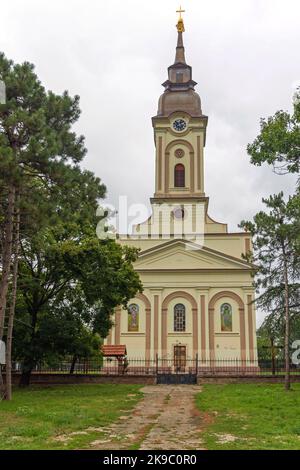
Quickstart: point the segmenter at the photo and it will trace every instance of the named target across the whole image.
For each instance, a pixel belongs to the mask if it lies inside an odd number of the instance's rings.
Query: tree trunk
[[[282,247],[283,251],[284,274],[285,294],[285,389],[286,391],[290,390],[290,358],[289,349],[290,329],[289,306],[289,294],[288,273],[287,258],[284,243]]]
[[[2,374],[2,366],[0,363],[0,402],[5,396],[5,387]]]
[[[77,355],[74,355],[72,361],[70,369],[70,372],[68,373],[73,374],[74,372],[76,363],[78,359]]]
[[[271,352],[272,368],[272,375],[274,375],[275,377],[276,371],[275,360],[275,356],[274,339],[272,338],[270,338],[271,346]]]
[[[20,388],[27,387],[30,385],[30,381],[31,377],[32,369],[28,369],[28,370],[22,372],[20,380],[19,385]]]
[[[5,321],[5,315],[7,299],[7,295],[11,265],[12,248],[13,226],[13,221],[15,201],[15,187],[11,185],[9,188],[7,213],[5,219],[4,237],[2,259],[2,277],[0,283],[0,339],[4,338],[3,337]]]
[[[26,387],[30,385],[30,379],[32,371],[34,370],[37,364],[37,358],[32,357],[32,351],[34,348],[34,344],[36,332],[35,330],[37,321],[37,316],[38,314],[36,309],[32,309],[30,313],[32,317],[31,320],[31,328],[32,330],[31,335],[31,339],[29,344],[27,344],[27,355],[24,360],[22,364],[22,372],[19,384],[19,387]],[[31,354],[28,356],[29,351]]]
[[[17,208],[16,209],[16,216],[14,232],[14,240],[13,249],[14,255],[13,272],[12,293],[12,297],[9,311],[8,326],[7,334],[6,355],[6,385],[5,398],[10,401],[12,398],[12,379],[11,375],[12,371],[12,350],[13,330],[15,311],[17,292],[18,267],[19,257],[19,241],[20,219],[19,200],[18,196],[16,199]]]

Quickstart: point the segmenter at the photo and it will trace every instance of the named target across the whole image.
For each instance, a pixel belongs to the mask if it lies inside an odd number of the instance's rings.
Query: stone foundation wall
[[[284,383],[284,376],[255,376],[253,377],[247,376],[231,377],[225,376],[221,376],[217,377],[198,377],[197,382],[199,385],[204,384],[244,384],[242,383],[249,384],[257,384],[261,383],[278,384]],[[291,376],[291,383],[300,383],[300,376]]]
[[[90,384],[132,384],[151,385],[156,384],[156,376],[129,376],[131,375],[117,376],[85,375],[73,374],[75,375],[65,374],[36,374],[31,375],[31,384],[36,385],[45,385]],[[249,384],[254,383],[284,383],[284,376],[238,376],[234,377],[224,376],[212,377],[198,377],[197,382],[199,385],[204,384],[240,384],[245,383]],[[12,379],[14,385],[18,385],[20,378],[20,374],[13,374]],[[300,383],[300,376],[291,376],[291,383]]]
[[[68,374],[32,374],[30,384],[44,385],[43,384],[47,385],[82,384],[104,384],[108,383],[115,384],[138,384],[151,385],[156,383],[156,376],[111,376],[89,375],[82,375],[76,374],[72,375]],[[13,374],[12,379],[14,385],[18,385],[20,378],[20,374]]]

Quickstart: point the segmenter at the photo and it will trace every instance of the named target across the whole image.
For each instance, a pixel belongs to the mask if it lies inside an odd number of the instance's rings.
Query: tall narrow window
[[[174,173],[174,177],[175,187],[185,187],[185,168],[183,164],[177,164],[175,167]]]
[[[221,331],[226,332],[231,332],[232,330],[232,308],[230,304],[226,303],[225,303],[221,305]]]
[[[174,332],[184,332],[186,329],[186,317],[185,306],[182,304],[176,304],[174,308]]]

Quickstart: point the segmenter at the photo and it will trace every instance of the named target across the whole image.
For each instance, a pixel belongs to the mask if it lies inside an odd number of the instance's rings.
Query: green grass
[[[204,385],[202,393],[198,395],[196,400],[197,406],[201,413],[205,413],[203,421],[205,423],[202,435],[204,447],[210,450],[221,449],[231,450],[246,449],[268,450],[275,449],[300,449],[300,384],[295,384],[290,392],[285,392],[283,385],[243,384],[231,384],[229,385]]]
[[[91,441],[103,438],[103,433],[88,428],[99,428],[107,426],[113,422],[120,416],[129,412],[142,396],[139,390],[141,387],[137,385],[114,385],[93,385],[59,386],[44,388],[34,386],[27,389],[15,389],[12,402],[0,402],[0,450],[23,449],[86,449]],[[84,432],[84,434],[70,434],[75,432]]]

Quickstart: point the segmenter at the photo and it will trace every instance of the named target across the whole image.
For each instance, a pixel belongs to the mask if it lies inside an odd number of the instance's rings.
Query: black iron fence
[[[75,363],[70,360],[62,361],[51,365],[45,364],[38,365],[33,371],[33,373],[77,374],[111,375],[118,376],[124,375],[135,376],[156,376],[162,374],[191,374],[199,376],[258,376],[283,375],[285,371],[285,364],[283,360],[275,360],[263,359],[251,360],[229,359],[209,359],[205,360],[198,358],[180,361],[169,358],[157,358],[150,360],[135,358],[102,358],[90,360],[80,360]],[[300,376],[300,365],[296,365],[291,362],[290,366],[291,374]],[[16,363],[14,366],[14,372],[22,372],[21,364]]]

